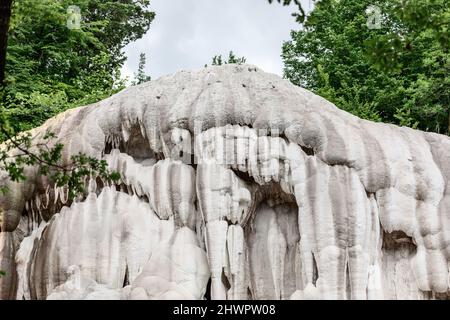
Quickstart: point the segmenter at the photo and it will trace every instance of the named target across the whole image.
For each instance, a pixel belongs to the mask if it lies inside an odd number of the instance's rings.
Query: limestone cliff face
[[[8,185],[10,192],[1,198],[0,268],[8,274],[0,280],[0,298],[7,299],[394,299],[432,299],[449,297],[450,235],[450,137],[362,120],[345,112],[310,92],[249,65],[228,65],[191,72],[183,72],[128,89],[99,103],[62,113],[34,131],[38,141],[50,129],[64,145],[64,161],[79,152],[107,160],[111,169],[121,173],[121,181],[112,186],[94,178],[86,182],[88,192],[74,202],[68,201],[66,188],[58,188],[37,173],[37,168],[28,168],[26,183],[11,183],[4,173],[0,173],[0,183]]]

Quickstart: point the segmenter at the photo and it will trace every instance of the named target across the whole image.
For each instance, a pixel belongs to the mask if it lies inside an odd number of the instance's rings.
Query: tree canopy
[[[107,97],[124,87],[124,82],[120,75],[120,69],[126,59],[122,50],[126,44],[143,36],[148,29],[154,17],[154,13],[148,10],[149,0],[117,0],[113,1],[95,0],[14,0],[7,50],[5,88],[1,98],[13,128],[17,131],[25,130],[38,126],[53,115],[71,107],[92,103]]]
[[[441,0],[426,0],[410,2],[400,8],[398,2],[387,0],[323,0],[317,3],[300,30],[291,32],[291,40],[283,44],[284,75],[294,83],[307,88],[332,101],[339,107],[366,119],[389,122],[441,133],[448,133],[450,125],[449,117],[450,109],[450,55],[448,49],[448,29],[450,10],[449,2]],[[367,10],[371,6],[379,9],[380,28],[372,28],[368,27],[371,12]],[[421,12],[427,2],[426,10]]]

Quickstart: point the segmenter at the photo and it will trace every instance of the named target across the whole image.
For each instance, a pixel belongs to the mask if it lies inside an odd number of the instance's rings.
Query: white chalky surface
[[[87,193],[74,201],[68,200],[67,189],[57,188],[47,179],[38,175],[38,168],[28,168],[26,182],[13,183],[0,171],[0,184],[8,186],[9,193],[0,197],[0,269],[7,273],[0,280],[0,299],[375,299],[440,299],[449,297],[450,233],[450,137],[362,120],[339,109],[319,96],[250,65],[210,66],[198,71],[182,72],[127,89],[101,102],[64,112],[33,131],[37,143],[49,129],[64,146],[63,159],[68,164],[71,155],[81,152],[106,160],[111,169],[120,173],[121,180],[111,185],[93,177],[86,182]]]

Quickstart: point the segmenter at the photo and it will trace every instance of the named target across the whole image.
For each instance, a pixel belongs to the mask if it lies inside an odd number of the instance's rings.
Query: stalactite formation
[[[57,186],[38,174],[38,168],[28,167],[26,182],[13,183],[0,171],[0,184],[8,186],[10,192],[0,198],[0,269],[7,273],[0,280],[0,299],[417,299],[446,299],[450,297],[450,137],[366,121],[338,109],[327,101],[274,75],[268,74],[250,65],[211,66],[200,71],[182,72],[131,88],[96,104],[64,112],[33,131],[37,144],[47,131],[52,131],[64,146],[63,162],[69,163],[71,155],[81,153],[107,160],[110,170],[120,172],[121,180],[110,184],[95,176],[86,180],[86,193],[73,200],[68,197],[69,189]]]

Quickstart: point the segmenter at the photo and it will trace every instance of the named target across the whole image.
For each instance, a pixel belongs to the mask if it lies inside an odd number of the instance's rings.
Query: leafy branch
[[[72,199],[78,195],[85,192],[85,178],[90,177],[99,177],[105,181],[110,182],[119,180],[120,176],[117,172],[109,172],[107,161],[94,158],[81,153],[71,156],[69,165],[62,164],[62,158],[63,144],[57,143],[52,146],[52,140],[56,138],[53,133],[47,132],[42,139],[43,142],[32,144],[36,137],[33,137],[30,132],[26,132],[15,135],[7,125],[5,120],[0,126],[0,136],[6,140],[0,151],[0,170],[4,170],[8,175],[11,181],[18,182],[26,180],[25,169],[28,166],[39,166],[39,174],[47,177],[54,182],[56,187],[62,187],[67,186],[69,191],[69,197]],[[0,186],[0,192],[6,193],[8,190],[6,186]]]
[[[304,10],[300,0],[276,0],[276,1],[284,6],[288,6],[292,4],[292,3],[296,5],[298,9],[298,12],[292,13],[292,16],[295,17],[297,22],[301,24],[301,23],[305,22],[306,17],[306,13]],[[268,0],[269,4],[273,4],[273,0]]]

